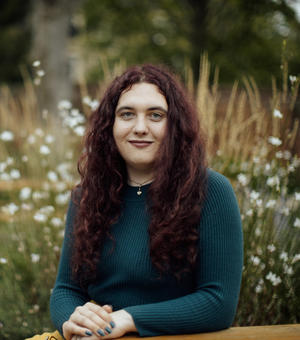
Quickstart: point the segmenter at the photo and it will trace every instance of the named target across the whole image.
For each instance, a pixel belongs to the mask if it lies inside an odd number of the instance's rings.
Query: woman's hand
[[[112,319],[115,324],[115,326],[110,334],[105,333],[107,334],[105,336],[101,336],[100,339],[106,340],[107,339],[112,339],[121,337],[125,334],[129,332],[135,332],[137,331],[133,320],[131,315],[124,310],[118,310],[120,311],[113,312],[109,315],[113,318]],[[87,335],[81,336],[75,335],[70,339],[73,340],[99,340],[99,336],[98,336],[94,334],[91,336],[85,336]]]
[[[66,340],[71,340],[76,336],[87,337],[92,340],[92,336],[99,340],[99,338],[111,333],[115,326],[115,324],[112,318],[112,307],[107,305],[102,306],[89,302],[84,305],[76,308],[73,313],[70,317],[69,320],[64,323],[62,328],[63,330],[63,334]]]

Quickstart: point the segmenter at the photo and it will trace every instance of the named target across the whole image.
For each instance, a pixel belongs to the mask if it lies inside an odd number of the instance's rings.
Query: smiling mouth
[[[128,142],[130,143],[130,144],[138,148],[143,148],[148,146],[152,144],[154,142],[150,141],[142,141],[136,140],[132,140]]]

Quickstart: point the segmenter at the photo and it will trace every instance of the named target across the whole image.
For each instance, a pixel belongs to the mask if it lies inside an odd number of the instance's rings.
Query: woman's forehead
[[[151,105],[151,106],[155,105],[160,106],[166,110],[168,109],[167,101],[165,97],[156,85],[149,83],[144,82],[140,83],[137,83],[133,85],[128,89],[123,92],[120,97],[118,103],[116,110],[121,106],[144,106]]]

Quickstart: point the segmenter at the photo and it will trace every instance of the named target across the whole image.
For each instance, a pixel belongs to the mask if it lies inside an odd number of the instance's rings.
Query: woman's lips
[[[132,145],[138,148],[144,148],[152,144],[152,142],[150,141],[141,141],[131,140],[133,141],[129,141],[131,145]]]

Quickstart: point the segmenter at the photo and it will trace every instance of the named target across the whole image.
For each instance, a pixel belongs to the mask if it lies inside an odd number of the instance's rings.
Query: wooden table
[[[165,340],[300,340],[300,324],[289,324],[287,325],[259,326],[241,327],[234,327],[224,330],[216,332],[196,334],[180,335],[169,336],[147,337],[141,338],[137,336],[125,336],[124,339],[129,340],[145,339],[154,340],[158,339]]]

